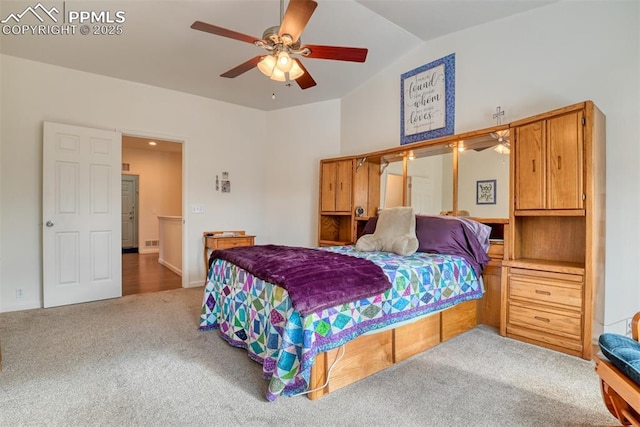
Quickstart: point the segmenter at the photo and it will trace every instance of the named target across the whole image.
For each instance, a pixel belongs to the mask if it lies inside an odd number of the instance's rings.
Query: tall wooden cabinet
[[[380,164],[379,159],[368,159],[364,157],[349,157],[338,159],[324,160],[320,161],[320,188],[319,245],[323,246],[351,244],[356,242],[358,229],[362,227],[370,216],[374,216],[380,200]]]
[[[584,209],[583,197],[584,193],[583,182],[584,175],[583,144],[583,129],[584,115],[582,109],[546,119],[514,127],[515,139],[520,142],[515,146],[515,210],[538,209]]]
[[[590,102],[584,102],[515,122],[510,125],[512,135],[510,229],[508,258],[503,264],[503,281],[501,333],[507,336],[588,359],[592,353],[592,339],[602,333],[602,300],[594,297],[602,291],[604,284],[605,147],[604,115]]]
[[[352,205],[352,184],[353,160],[347,160],[335,161],[322,163],[321,182],[321,211],[326,212],[350,212]]]

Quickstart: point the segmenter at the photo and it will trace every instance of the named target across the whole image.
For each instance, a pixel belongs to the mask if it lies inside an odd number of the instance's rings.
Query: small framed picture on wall
[[[478,180],[476,187],[476,204],[480,205],[487,204],[496,204],[496,180],[495,179],[491,180]]]

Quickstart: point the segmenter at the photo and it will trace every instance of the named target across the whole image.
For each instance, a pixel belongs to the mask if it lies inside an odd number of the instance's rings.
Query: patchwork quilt
[[[282,395],[290,396],[305,392],[308,388],[311,370],[317,354],[336,348],[364,333],[450,307],[460,302],[482,297],[484,289],[473,268],[460,256],[417,252],[409,257],[385,252],[357,252],[353,246],[337,246],[320,249],[367,259],[381,267],[393,286],[380,294],[314,312],[304,316],[294,310],[286,290],[278,285],[264,281],[230,262],[218,259],[212,262],[204,292],[200,323],[200,330],[218,329],[221,336],[232,345],[246,349],[250,357],[263,365],[263,375],[269,382],[266,398],[271,401]]]

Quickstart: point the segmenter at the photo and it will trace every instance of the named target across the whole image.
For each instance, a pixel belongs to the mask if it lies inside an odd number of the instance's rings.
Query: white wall
[[[456,134],[493,125],[492,114],[499,105],[506,111],[503,123],[586,100],[593,100],[607,117],[607,235],[605,322],[607,330],[624,332],[623,320],[640,309],[640,287],[637,280],[636,266],[640,263],[638,214],[640,190],[638,173],[640,130],[640,48],[640,2],[634,1],[565,1],[463,31],[425,43],[342,99],[341,150],[343,154],[356,154],[399,145],[399,104],[400,74],[452,53],[456,53]]]
[[[201,284],[203,275],[201,232],[214,227],[247,227],[250,223],[258,232],[262,231],[263,188],[256,185],[264,174],[263,147],[255,147],[254,143],[261,135],[265,127],[265,114],[258,111],[176,92],[4,56],[2,66],[2,163],[1,167],[2,233],[3,269],[0,283],[1,311],[41,306],[41,273],[42,124],[44,120],[98,128],[106,128],[164,135],[185,141],[185,179],[189,192],[184,195],[185,206],[196,202],[205,206],[205,214],[194,215],[187,212],[185,229],[187,262],[185,266],[190,280]],[[226,195],[216,194],[213,188],[213,171],[222,169],[230,171],[234,180],[233,193]],[[26,290],[23,300],[15,299],[15,290],[18,286]],[[258,155],[247,156],[251,151]]]
[[[265,226],[263,239],[271,243],[310,247],[317,246],[319,187],[319,163],[322,158],[338,156],[340,148],[340,100],[333,100],[308,105],[269,112],[267,118],[267,130],[265,140],[274,142],[265,157],[266,169],[266,177],[265,181],[268,191],[265,195]]]
[[[257,244],[272,243],[312,246],[317,243],[318,160],[339,154],[339,101],[330,101],[289,110],[264,112],[182,93],[76,71],[0,54],[2,62],[0,88],[2,95],[0,185],[1,250],[3,254],[0,282],[0,312],[41,307],[42,124],[44,120],[97,128],[116,129],[132,135],[184,141],[184,175],[186,191],[183,197],[185,228],[183,279],[191,286],[202,286],[205,273],[202,258],[202,231],[216,229],[244,229],[255,235]],[[231,193],[215,191],[215,176],[229,171]],[[192,204],[203,205],[205,214],[191,214]],[[15,290],[19,287],[25,290],[25,298],[17,300]]]
[[[3,139],[2,124],[2,104],[1,100],[3,97],[3,55],[0,54],[0,191],[1,191],[3,179],[2,176],[2,143]],[[1,283],[3,259],[2,257],[3,249],[3,245],[1,244],[2,238],[2,233],[0,236],[0,311],[2,311],[1,307],[3,306],[3,298],[1,288],[2,287]],[[0,233],[1,233],[2,229],[2,211],[3,199],[0,192]],[[1,13],[1,5],[0,7],[0,15]]]

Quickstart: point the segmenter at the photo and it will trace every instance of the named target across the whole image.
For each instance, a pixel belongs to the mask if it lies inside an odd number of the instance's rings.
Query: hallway
[[[172,289],[176,289],[182,287],[182,277],[162,265],[158,261],[158,253],[147,254],[129,253],[127,254],[122,254],[122,296],[150,292],[155,292]]]

